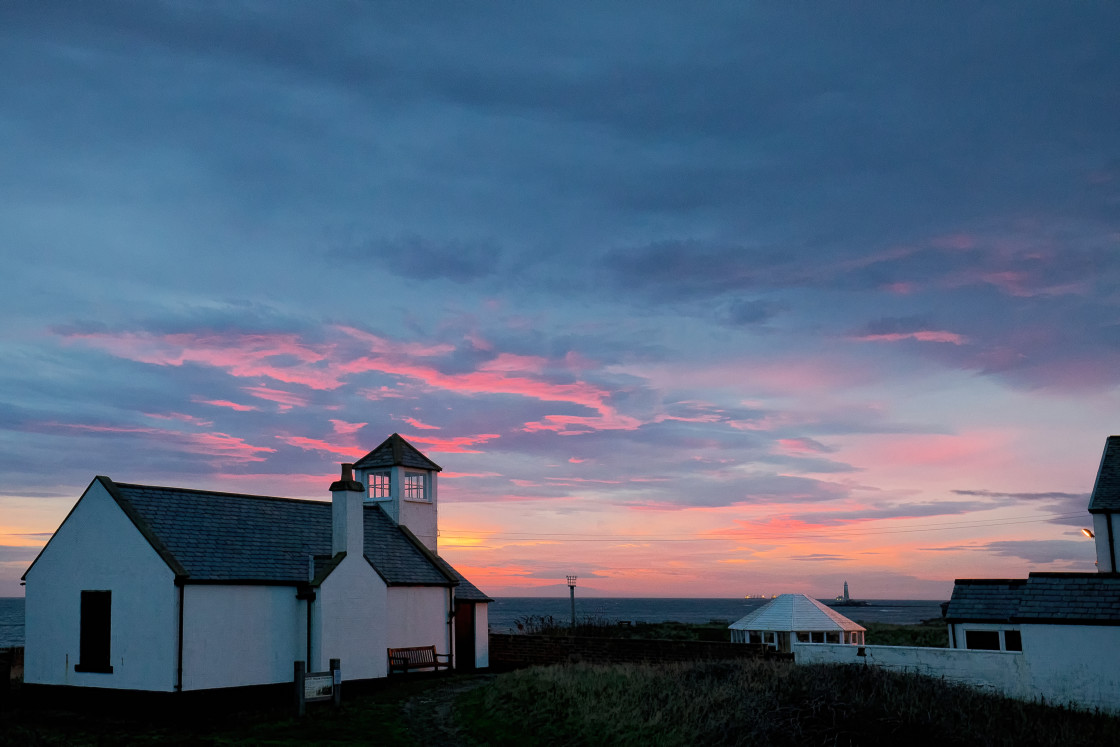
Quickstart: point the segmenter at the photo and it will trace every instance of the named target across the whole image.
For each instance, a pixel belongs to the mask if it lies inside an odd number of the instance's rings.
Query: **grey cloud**
[[[37,556],[42,547],[35,547],[13,546],[0,545],[0,562],[16,562],[25,561],[30,562]]]
[[[440,241],[416,235],[392,240],[373,241],[359,248],[334,250],[329,254],[333,258],[344,260],[356,267],[382,267],[394,274],[416,279],[444,278],[460,283],[475,281],[498,273],[502,263],[502,251],[493,240],[467,241]]]
[[[977,548],[999,556],[1017,558],[1036,564],[1047,564],[1052,562],[1075,561],[1091,566],[1095,558],[1094,544],[1090,541],[1064,540],[1018,540],[993,542]]]
[[[908,503],[851,511],[846,510],[831,512],[822,511],[798,513],[795,518],[808,524],[832,526],[847,524],[853,522],[882,519],[894,519],[921,518],[946,515],[958,515],[991,508],[990,504],[981,502],[949,501],[924,503]]]

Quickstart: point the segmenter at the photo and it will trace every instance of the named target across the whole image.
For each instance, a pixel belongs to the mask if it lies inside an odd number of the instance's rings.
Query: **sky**
[[[948,599],[955,577],[1025,577],[1028,571],[1094,570],[1093,544],[1079,532],[1106,436],[1120,430],[1120,4],[1099,2],[862,3],[40,2],[17,0],[0,5],[0,268],[0,596],[21,596],[20,576],[96,474],[128,482],[327,500],[338,470],[397,432],[439,464],[440,553],[491,596],[567,594],[564,575],[577,574],[580,595],[720,597],[797,592],[833,597],[848,580],[853,597]]]

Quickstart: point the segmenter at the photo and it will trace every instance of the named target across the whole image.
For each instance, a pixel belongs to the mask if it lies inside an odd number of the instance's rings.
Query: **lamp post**
[[[573,631],[576,625],[575,602],[575,591],[577,576],[573,575],[567,575],[567,582],[570,590],[571,608],[571,627]]]

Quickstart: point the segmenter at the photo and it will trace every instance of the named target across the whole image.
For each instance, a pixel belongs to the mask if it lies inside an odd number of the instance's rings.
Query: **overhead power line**
[[[699,536],[657,534],[641,535],[633,534],[623,535],[576,533],[555,533],[457,530],[441,534],[441,539],[460,539],[531,540],[561,542],[732,542],[748,539],[775,539],[775,533],[751,533],[749,529],[725,535],[704,534]],[[1044,515],[1039,517],[1014,517],[1007,519],[990,519],[961,522],[939,522],[919,527],[884,529],[865,529],[841,526],[810,531],[792,530],[776,536],[787,539],[801,539],[825,537],[856,537],[870,535],[929,532],[960,530],[1047,522],[1082,517],[1082,513]]]

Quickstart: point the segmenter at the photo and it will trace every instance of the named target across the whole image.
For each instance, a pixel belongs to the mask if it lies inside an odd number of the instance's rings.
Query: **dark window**
[[[966,649],[1000,651],[999,631],[983,630],[968,630],[965,632],[966,638]]]
[[[1018,630],[1007,630],[1005,633],[1005,651],[1015,651],[1022,652],[1021,632]]]
[[[81,593],[80,626],[80,641],[79,662],[75,666],[75,671],[109,673],[113,671],[110,661],[111,615],[111,591],[83,591]]]

